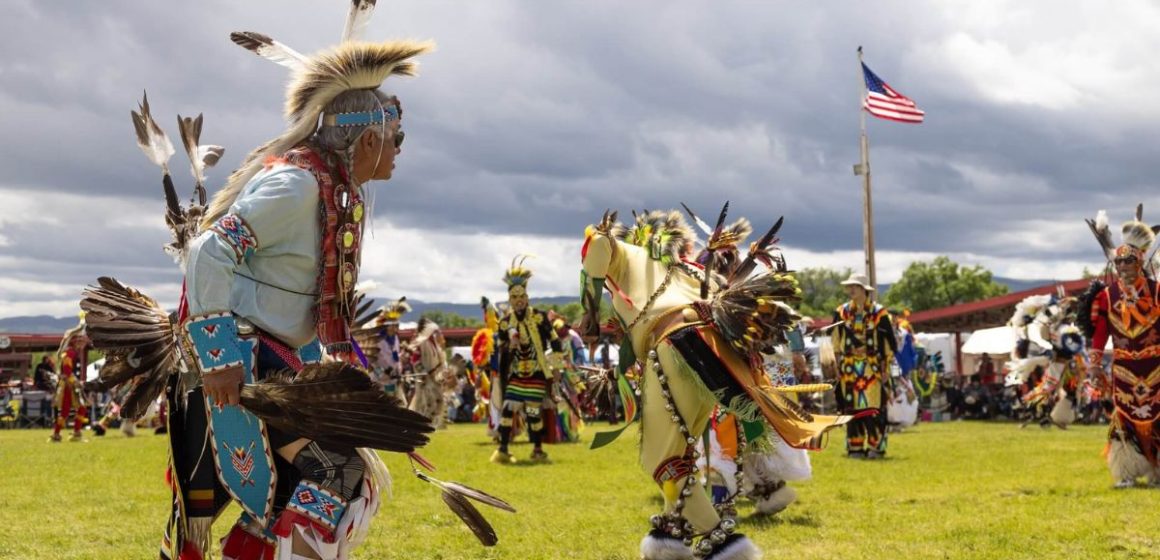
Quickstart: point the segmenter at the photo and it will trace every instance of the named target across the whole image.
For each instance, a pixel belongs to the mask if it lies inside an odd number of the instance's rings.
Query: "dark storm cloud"
[[[927,111],[928,122],[919,127],[871,121],[878,247],[894,251],[968,252],[999,257],[1089,258],[1094,247],[1077,233],[1059,246],[1026,244],[1019,240],[1030,218],[1082,228],[1081,219],[1106,206],[1121,220],[1138,197],[1160,210],[1153,179],[1156,114],[1134,115],[1131,107],[1098,112],[994,101],[971,88],[990,76],[973,76],[974,84],[928,60],[948,36],[978,22],[950,7],[854,2],[796,3],[590,2],[585,3],[405,1],[383,2],[367,36],[434,38],[440,49],[422,60],[421,77],[388,85],[405,101],[408,138],[393,182],[377,186],[376,212],[398,226],[455,232],[574,237],[604,209],[673,207],[681,200],[710,215],[727,199],[759,229],[786,214],[785,243],[817,252],[861,247],[861,190],[850,168],[858,160],[858,44],[867,45],[867,63]],[[177,277],[157,248],[167,237],[158,227],[135,232],[131,219],[110,227],[104,196],[138,201],[130,212],[156,220],[160,210],[158,174],[133,145],[128,112],[147,88],[156,116],[172,135],[175,114],[207,113],[203,141],[225,145],[228,155],[210,177],[218,184],[249,148],[278,133],[284,71],[229,44],[230,30],[262,31],[306,52],[334,43],[346,3],[294,1],[165,3],[119,1],[62,4],[29,0],[12,5],[0,23],[0,189],[23,194],[48,190],[90,197],[89,209],[55,232],[0,216],[0,255],[87,269],[88,265],[139,266],[159,282]],[[1002,45],[1031,41],[1022,30],[995,25],[978,36]],[[180,186],[191,184],[181,154],[171,161]],[[1146,57],[1115,62],[1143,70]],[[6,275],[35,278],[39,271],[15,269]]]

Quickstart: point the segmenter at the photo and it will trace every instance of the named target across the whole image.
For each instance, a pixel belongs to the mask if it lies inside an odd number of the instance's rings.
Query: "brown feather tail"
[[[356,367],[340,363],[309,365],[292,378],[288,373],[274,376],[260,383],[242,386],[240,403],[274,427],[309,439],[354,447],[365,447],[394,452],[410,452],[426,444],[433,429],[428,419],[420,414],[400,407],[370,380],[366,372]]]

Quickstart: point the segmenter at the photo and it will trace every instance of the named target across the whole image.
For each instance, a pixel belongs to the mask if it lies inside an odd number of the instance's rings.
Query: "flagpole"
[[[859,100],[860,130],[860,145],[861,161],[855,168],[855,174],[861,176],[863,180],[863,219],[864,261],[866,273],[871,286],[877,288],[876,275],[874,237],[871,185],[871,175],[869,159],[869,145],[866,130],[866,112],[862,105],[868,93],[866,88],[864,71],[862,65],[862,48],[860,45],[857,50],[859,65],[859,74],[861,78],[861,96]]]

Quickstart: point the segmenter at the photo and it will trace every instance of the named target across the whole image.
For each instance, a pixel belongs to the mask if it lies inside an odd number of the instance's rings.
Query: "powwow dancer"
[[[407,354],[418,357],[414,367],[417,380],[414,394],[411,398],[409,408],[430,419],[436,428],[445,428],[447,415],[445,392],[448,378],[454,378],[454,373],[448,367],[441,331],[438,324],[425,317],[420,319],[414,339],[407,344]]]
[[[54,406],[57,410],[50,442],[61,442],[61,432],[70,415],[74,416],[72,434],[69,441],[76,442],[82,441],[82,429],[88,422],[88,413],[82,394],[84,368],[84,356],[88,342],[85,333],[85,324],[83,318],[79,324],[65,333],[58,351],[57,360],[59,367],[58,383],[54,397]]]
[[[401,348],[399,336],[399,326],[402,316],[412,310],[404,297],[382,309],[375,321],[378,330],[375,345],[378,351],[374,364],[374,368],[378,376],[378,381],[388,396],[398,401],[401,405],[405,406],[406,402],[403,389],[402,376]]]
[[[918,366],[919,348],[913,328],[909,321],[909,311],[905,310],[896,317],[896,338],[899,347],[895,355],[895,360],[899,366],[899,374],[893,378],[893,391],[890,402],[887,407],[888,425],[897,432],[916,424],[918,417],[919,399],[913,383],[913,377]]]
[[[1031,416],[1021,427],[1034,420],[1047,429],[1052,423],[1063,429],[1075,421],[1076,414],[1074,401],[1080,375],[1085,370],[1084,363],[1085,338],[1076,323],[1077,303],[1075,299],[1066,297],[1061,287],[1058,294],[1031,296],[1020,302],[1008,324],[1015,330],[1017,340],[1011,354],[1012,358],[1005,381],[1007,387],[1026,384],[1035,368],[1042,368],[1043,376],[1032,390],[1022,397],[1022,404],[1031,411]]]
[[[1096,219],[1088,221],[1113,269],[1106,284],[1096,281],[1085,295],[1079,316],[1091,319],[1085,326],[1091,341],[1089,349],[1089,374],[1110,389],[1114,409],[1110,419],[1109,439],[1105,452],[1116,488],[1129,488],[1144,476],[1152,486],[1160,485],[1160,366],[1160,285],[1155,278],[1158,269],[1157,250],[1160,245],[1153,229],[1142,222],[1142,205],[1137,207],[1135,219],[1121,225],[1122,241],[1118,246],[1113,243],[1105,211],[1100,211]],[[1113,346],[1113,356],[1110,377],[1102,367],[1105,346],[1110,338]]]
[[[374,43],[356,41],[375,3],[353,2],[342,45],[308,58],[256,32],[233,33],[234,42],[294,69],[287,102],[288,131],[251,153],[207,208],[202,184],[204,169],[220,156],[220,148],[198,145],[202,119],[179,119],[183,143],[192,164],[196,197],[187,210],[180,205],[167,168],[173,147],[144,104],[133,116],[141,148],[163,171],[173,241],[167,247],[186,271],[185,295],[173,320],[152,299],[107,277],[82,300],[94,344],[109,356],[101,381],[109,386],[133,384],[122,404],[122,416],[132,422],[164,390],[169,407],[170,465],[173,505],[160,556],[196,560],[209,556],[211,524],[232,499],[244,513],[221,544],[226,559],[345,558],[364,537],[390,478],[373,448],[407,453],[426,443],[431,426],[425,418],[400,407],[373,384],[367,371],[345,362],[357,358],[350,332],[358,302],[355,292],[365,211],[363,186],[372,179],[389,180],[402,138],[399,101],[378,91],[386,77],[414,74],[414,59],[431,45],[406,41]],[[496,542],[495,534],[464,496],[509,509],[504,502],[454,484],[417,475],[444,488],[444,499],[487,546]],[[324,351],[337,361],[321,363]]]
[[[517,462],[509,451],[515,415],[522,413],[526,419],[528,433],[533,449],[530,459],[534,462],[548,462],[548,454],[543,451],[544,421],[542,415],[548,398],[549,376],[552,370],[548,361],[548,352],[561,352],[560,343],[546,313],[531,307],[527,290],[532,271],[524,266],[527,256],[516,256],[503,279],[508,288],[510,310],[500,318],[497,330],[500,361],[500,376],[504,386],[499,446],[489,460],[502,465]]]
[[[481,304],[484,326],[473,335],[471,347],[472,361],[480,378],[480,390],[486,401],[487,425],[487,435],[495,441],[499,441],[503,389],[499,380],[499,354],[495,351],[498,343],[497,333],[499,318],[497,310],[487,297],[481,297]]]
[[[893,389],[889,372],[891,360],[897,350],[893,322],[888,311],[870,299],[870,293],[875,291],[864,274],[853,274],[842,283],[851,299],[836,310],[834,316],[834,326],[831,331],[833,350],[839,363],[839,386],[837,394],[840,412],[859,417],[847,424],[846,448],[849,457],[876,459],[885,455],[887,448],[887,421],[886,406]]]
[[[799,318],[788,304],[799,297],[795,278],[782,268],[749,277],[773,240],[780,222],[754,245],[731,279],[707,275],[704,269],[690,262],[695,236],[678,211],[641,213],[630,228],[616,222],[616,213],[606,213],[599,224],[589,227],[582,251],[585,322],[589,336],[597,325],[601,292],[608,287],[614,311],[625,332],[620,363],[623,369],[637,360],[625,354],[645,357],[641,383],[642,415],[641,464],[652,474],[665,499],[665,512],[652,518],[652,529],[641,543],[641,555],[649,560],[698,557],[720,559],[757,558],[761,553],[748,538],[736,531],[735,521],[718,516],[707,493],[699,489],[696,444],[717,404],[747,421],[763,418],[789,444],[796,447],[816,447],[823,432],[849,421],[849,417],[810,415],[776,390],[761,368],[760,350],[784,340],[784,334]],[[706,245],[713,251],[722,241],[724,215]]]

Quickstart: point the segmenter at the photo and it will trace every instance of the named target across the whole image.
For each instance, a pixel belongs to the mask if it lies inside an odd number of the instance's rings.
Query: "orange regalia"
[[[1135,452],[1147,460],[1147,466],[1136,460],[1136,468],[1113,466],[1113,473],[1119,481],[1145,475],[1157,480],[1158,452],[1160,448],[1160,432],[1157,428],[1157,421],[1160,417],[1160,326],[1157,322],[1160,312],[1156,306],[1157,282],[1140,276],[1134,286],[1123,286],[1117,281],[1099,291],[1092,305],[1092,322],[1095,327],[1092,345],[1092,354],[1101,354],[1109,337],[1113,343],[1112,371],[1109,380],[1114,408],[1111,420],[1108,449],[1109,461],[1113,462],[1112,452]]]
[[[1108,248],[1106,220],[1103,213],[1093,222],[1089,222],[1114,266],[1116,274],[1110,275],[1106,286],[1096,281],[1085,299],[1090,309],[1090,324],[1086,325],[1091,334],[1090,360],[1096,373],[1104,375],[1101,365],[1107,341],[1111,340],[1113,348],[1111,372],[1102,379],[1110,391],[1114,408],[1110,419],[1109,440],[1105,452],[1111,472],[1118,488],[1131,486],[1144,476],[1154,485],[1160,484],[1160,432],[1157,422],[1160,418],[1160,314],[1158,284],[1154,278],[1155,236],[1150,228],[1141,222],[1139,208],[1136,220],[1123,225],[1124,243],[1112,249]]]

